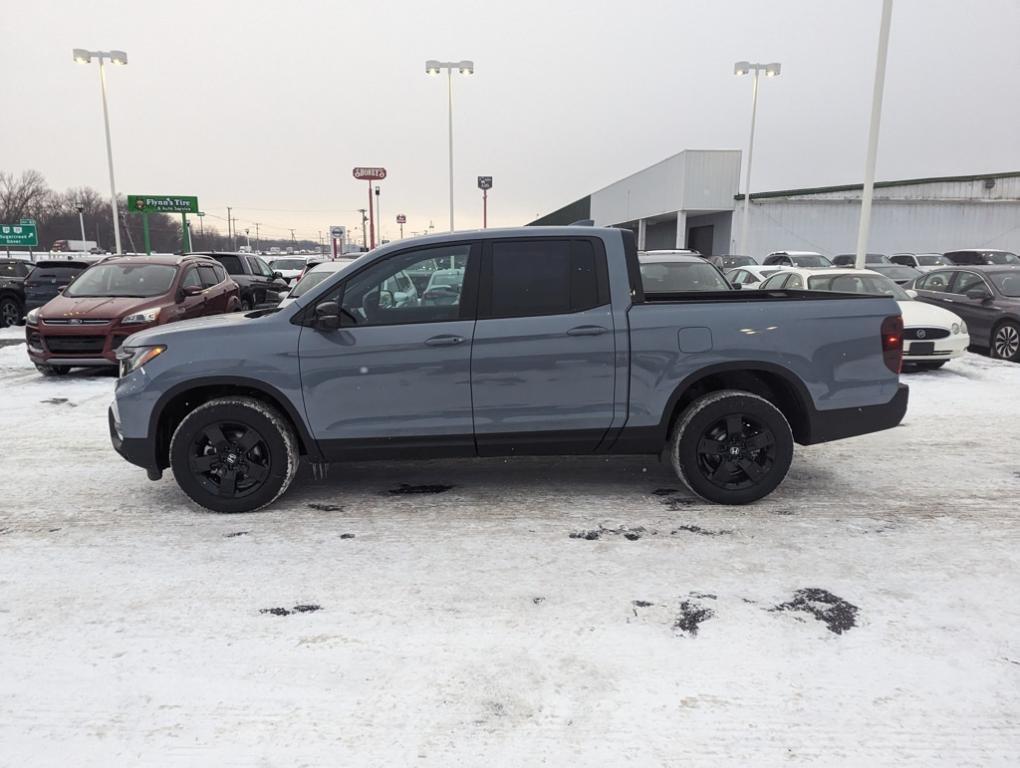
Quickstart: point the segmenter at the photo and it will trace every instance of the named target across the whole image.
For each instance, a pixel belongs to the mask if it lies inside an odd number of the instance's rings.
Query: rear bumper
[[[897,426],[902,420],[908,408],[909,386],[900,384],[894,397],[887,403],[879,405],[842,409],[820,411],[813,408],[809,412],[808,434],[801,444],[808,445],[842,439],[883,430]]]

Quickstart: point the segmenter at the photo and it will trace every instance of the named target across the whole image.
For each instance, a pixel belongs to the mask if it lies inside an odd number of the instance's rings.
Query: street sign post
[[[21,219],[18,225],[0,225],[0,246],[5,246],[8,250],[12,247],[38,247],[38,233],[35,221],[31,219]]]
[[[143,230],[146,254],[151,256],[151,246],[148,213],[180,213],[182,217],[182,249],[185,253],[191,250],[190,232],[187,220],[187,213],[199,214],[198,196],[158,195],[128,195],[128,211],[141,213],[143,217]]]
[[[334,259],[338,258],[338,240],[339,242],[339,253],[343,253],[343,244],[346,238],[346,227],[342,225],[333,225],[329,228],[332,246],[332,253]]]
[[[396,217],[396,221],[400,226],[400,239],[402,240],[404,237],[404,232],[403,227],[407,220],[406,215],[402,214],[398,214]]]
[[[487,228],[487,191],[492,188],[493,180],[493,176],[478,176],[477,179],[478,188],[483,191],[483,228]]]
[[[382,167],[354,167],[352,172],[355,179],[362,180],[367,180],[368,184],[369,204],[369,216],[370,248],[375,248],[375,226],[373,196],[372,181],[377,181],[385,179],[387,175],[386,169]]]

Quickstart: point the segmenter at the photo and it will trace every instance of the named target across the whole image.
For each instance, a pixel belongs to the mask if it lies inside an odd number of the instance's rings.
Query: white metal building
[[[640,248],[693,248],[705,254],[736,253],[743,196],[739,194],[740,150],[686,150],[620,180],[531,223],[535,225],[568,223],[591,218],[597,226],[624,226],[635,230]],[[1020,172],[876,182],[868,250],[872,252],[941,252],[962,248],[998,248],[1020,252]],[[862,185],[846,185],[751,193],[748,254],[760,258],[774,250],[813,250],[828,255],[855,252]]]

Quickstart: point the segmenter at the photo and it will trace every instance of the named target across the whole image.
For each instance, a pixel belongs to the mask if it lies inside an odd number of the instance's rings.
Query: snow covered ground
[[[27,362],[19,328],[1,332],[0,374],[0,766],[249,765],[585,766],[646,765],[1016,765],[1020,760],[1020,367],[969,354],[938,372],[910,375],[911,403],[905,423],[894,431],[798,450],[789,480],[771,498],[744,509],[709,506],[687,496],[665,467],[644,459],[529,459],[336,466],[327,482],[303,476],[271,511],[239,516],[210,515],[189,503],[169,476],[154,484],[110,449],[105,418],[114,379],[94,372],[43,380]]]

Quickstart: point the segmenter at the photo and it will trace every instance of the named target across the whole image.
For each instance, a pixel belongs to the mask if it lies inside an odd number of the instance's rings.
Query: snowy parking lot
[[[826,765],[1016,765],[1020,760],[1020,367],[970,353],[935,372],[906,375],[912,398],[904,424],[887,432],[797,450],[789,478],[771,498],[744,508],[707,505],[685,493],[666,467],[646,458],[503,459],[337,465],[323,482],[306,471],[269,511],[225,517],[198,509],[168,476],[155,484],[113,452],[105,419],[114,379],[94,371],[46,380],[28,363],[19,327],[0,332],[0,735],[0,766],[210,765]]]

